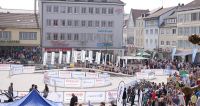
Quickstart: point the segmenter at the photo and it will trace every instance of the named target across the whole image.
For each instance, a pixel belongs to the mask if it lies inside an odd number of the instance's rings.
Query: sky
[[[126,4],[125,7],[125,11],[126,13],[130,13],[130,9],[132,8],[135,9],[147,9],[151,10],[159,7],[162,7],[162,3],[164,8],[165,7],[175,6],[179,4],[177,3],[183,3],[185,4],[190,2],[194,0],[120,0],[122,1]],[[33,10],[34,8],[34,0],[0,0],[0,7],[4,8],[13,9],[24,9]]]

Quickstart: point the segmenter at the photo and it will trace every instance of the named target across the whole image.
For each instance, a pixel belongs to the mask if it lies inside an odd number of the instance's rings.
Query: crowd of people
[[[33,61],[35,63],[40,63],[42,58],[41,55],[42,57],[42,51],[40,47],[8,47],[4,48],[1,48],[0,51],[0,63],[19,63],[24,64],[28,62],[29,61]]]

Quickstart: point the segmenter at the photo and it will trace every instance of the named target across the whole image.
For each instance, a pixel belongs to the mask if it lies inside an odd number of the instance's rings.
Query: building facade
[[[193,49],[196,46],[194,45],[188,41],[188,37],[193,34],[195,34],[199,35],[200,33],[200,1],[198,0],[194,0],[194,1],[184,6],[178,10],[177,15],[177,20],[178,36],[177,38],[178,42],[178,46],[177,44],[178,49],[182,49],[189,50]],[[197,47],[199,47],[198,45]]]
[[[89,50],[122,50],[123,36],[123,25],[124,7],[124,3],[119,0],[41,0],[39,6],[41,14],[42,32],[43,37],[42,40],[42,45],[45,50],[52,50],[52,51],[60,49],[61,50],[70,50],[74,49]]]
[[[159,41],[160,43],[159,37],[160,27],[164,21],[164,19],[168,16],[173,13],[176,8],[177,7],[170,7],[168,8],[161,8],[156,11],[152,13],[144,19],[145,21],[145,27],[144,31],[145,29],[144,40],[145,38],[144,45],[144,49],[147,50],[157,50],[161,47],[159,47]]]
[[[161,47],[162,52],[166,52],[171,53],[172,49],[172,48],[176,48],[177,44],[177,16],[176,12],[173,13],[169,16],[165,18],[167,19],[164,19],[164,21],[160,28],[159,41],[160,41],[159,44],[160,49]]]

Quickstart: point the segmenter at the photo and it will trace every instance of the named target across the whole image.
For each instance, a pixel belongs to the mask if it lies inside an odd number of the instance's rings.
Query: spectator
[[[49,91],[48,85],[46,84],[45,83],[45,88],[43,92],[44,93],[43,96],[45,98],[47,98]]]
[[[127,97],[126,88],[124,88],[124,90],[122,98],[123,102],[123,106],[126,106],[126,101]]]
[[[35,86],[33,83],[31,87],[29,90],[30,93],[34,88]]]
[[[100,105],[101,106],[105,106],[105,102],[101,102]]]
[[[13,83],[10,83],[10,85],[8,89],[8,93],[10,97],[13,97]]]
[[[74,106],[76,102],[77,104],[78,102],[78,97],[73,94],[75,93],[72,93],[72,97],[70,101],[70,106]]]

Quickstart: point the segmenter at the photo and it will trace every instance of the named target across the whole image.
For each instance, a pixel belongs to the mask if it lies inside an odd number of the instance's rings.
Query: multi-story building
[[[16,51],[21,51],[25,48],[31,49],[35,50],[34,49],[40,46],[40,30],[38,21],[37,14],[31,13],[19,13],[17,12],[13,13],[9,11],[6,12],[6,13],[0,10],[1,11],[0,16],[0,56],[6,57],[11,56],[11,59],[13,54]],[[7,54],[8,53],[10,54]]]
[[[191,50],[196,45],[194,45],[188,41],[188,37],[193,34],[200,34],[200,1],[198,0],[194,0],[193,2],[189,3],[184,6],[180,7],[177,13],[177,19],[178,35],[177,39],[178,41],[178,49],[186,49]]]
[[[143,14],[138,18],[136,20],[136,25],[134,29],[135,29],[134,40],[134,46],[139,49],[143,49],[144,47],[144,18],[150,14],[148,12],[150,11],[145,11],[147,12]]]
[[[131,8],[130,15],[128,20],[128,24],[127,28],[128,26],[127,37],[127,44],[129,49],[128,50],[129,53],[131,53],[137,50],[136,49],[135,47],[136,45],[136,40],[137,38],[138,39],[137,37],[141,36],[136,34],[138,34],[137,31],[138,33],[138,28],[141,28],[142,27],[142,23],[144,22],[136,22],[136,21],[138,17],[142,17],[143,15],[144,14],[148,12],[148,10],[132,9]],[[136,24],[141,24],[139,25]],[[136,39],[134,38],[136,37]]]
[[[172,48],[176,48],[177,44],[177,15],[176,11],[174,12],[164,19],[164,21],[161,25],[160,29],[159,42],[159,48],[162,48],[162,51],[165,52],[171,53]]]
[[[50,50],[55,52],[59,52],[56,50],[63,50],[65,51],[74,49],[83,50],[113,50],[113,52],[117,51],[122,53],[123,31],[124,4],[124,3],[119,0],[40,0],[39,7],[41,15],[42,33],[43,37],[42,42],[43,49],[44,47],[46,51]]]
[[[145,29],[144,40],[145,38],[144,45],[144,49],[147,50],[153,50],[157,49],[157,51],[160,47],[159,46],[159,41],[160,43],[159,37],[160,27],[164,21],[165,18],[173,13],[177,7],[171,7],[167,8],[161,8],[152,13],[148,16],[145,19],[144,17],[145,23]]]

